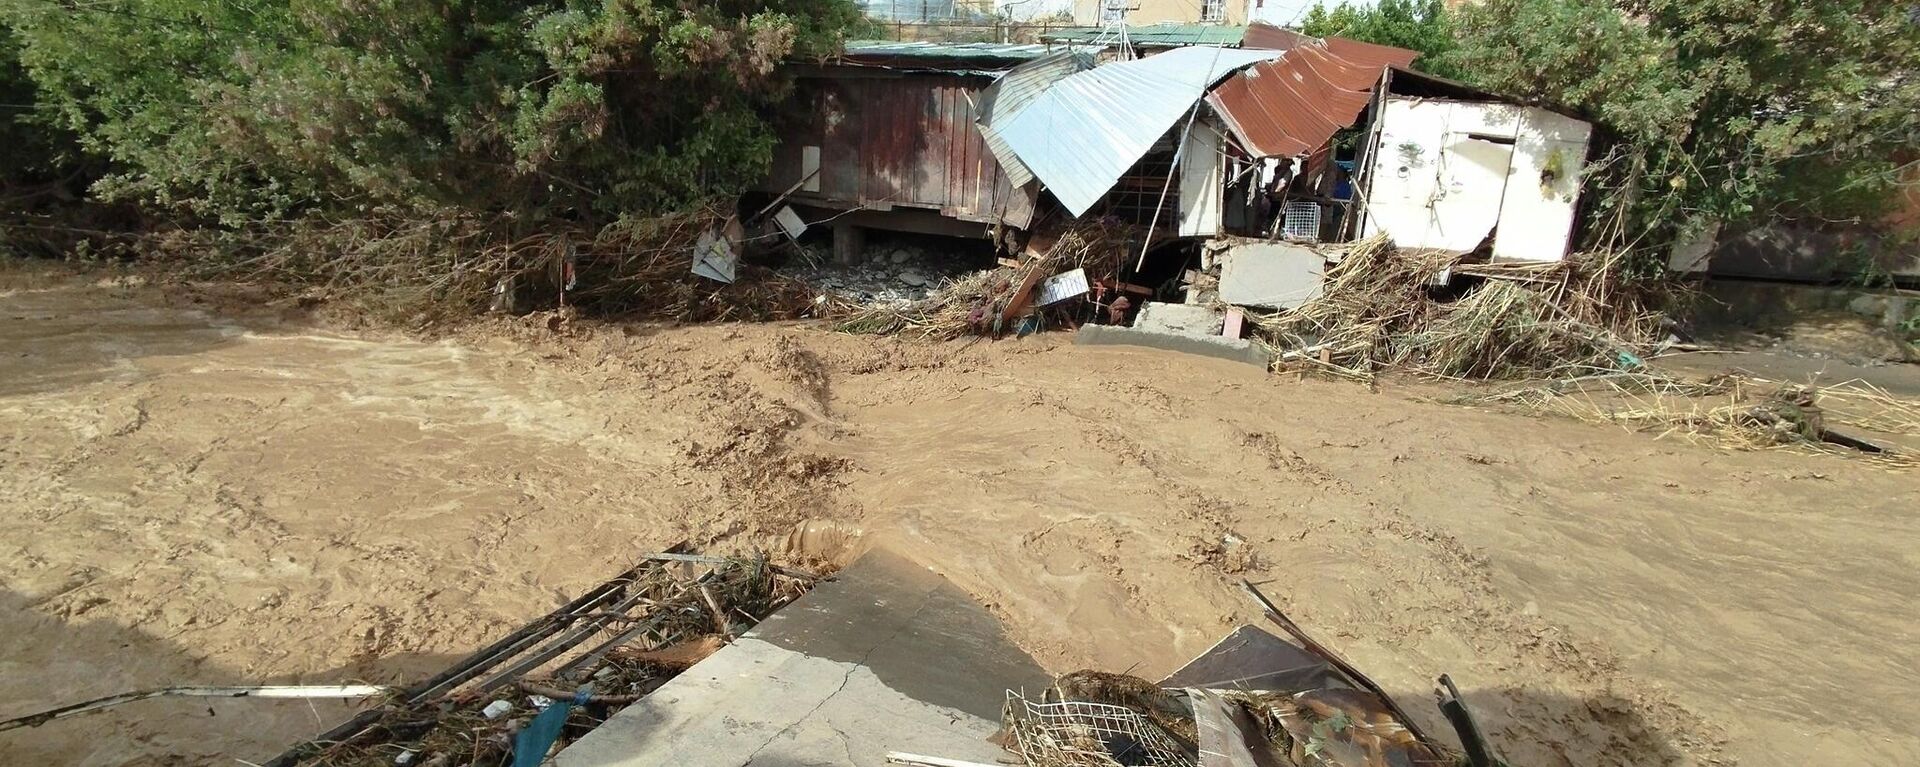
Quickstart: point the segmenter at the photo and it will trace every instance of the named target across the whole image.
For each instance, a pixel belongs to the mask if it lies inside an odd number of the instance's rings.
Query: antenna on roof
[[[1127,20],[1128,13],[1137,7],[1130,5],[1133,0],[1100,0],[1102,32],[1095,41],[1096,46],[1105,44],[1111,39],[1118,45],[1118,58],[1122,61],[1132,60],[1134,56],[1130,41]]]

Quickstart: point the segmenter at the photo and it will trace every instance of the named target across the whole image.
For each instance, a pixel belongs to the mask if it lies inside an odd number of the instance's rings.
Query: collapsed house
[[[889,230],[988,240],[1016,261],[1063,228],[1087,221],[1117,222],[1140,230],[1107,296],[1131,287],[1157,301],[1201,303],[1193,266],[1221,278],[1205,301],[1285,309],[1311,297],[1322,260],[1300,254],[1298,247],[1384,235],[1402,249],[1438,251],[1495,261],[1558,261],[1571,243],[1591,128],[1586,122],[1411,70],[1414,51],[1254,25],[1234,45],[1168,47],[1129,61],[1099,46],[856,42],[835,59],[796,67],[798,120],[787,127],[762,191],[782,211],[780,227],[793,236],[815,225],[831,228],[835,259],[858,260],[866,230]]]

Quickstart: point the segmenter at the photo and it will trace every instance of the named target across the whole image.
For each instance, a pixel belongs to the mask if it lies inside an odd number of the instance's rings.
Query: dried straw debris
[[[1858,457],[1893,467],[1920,466],[1920,456],[1842,435],[1837,426],[1896,436],[1920,436],[1920,402],[1899,398],[1870,383],[1854,380],[1820,386],[1785,383],[1737,375],[1722,375],[1703,380],[1689,380],[1651,370],[1528,383],[1454,398],[1456,404],[1510,406],[1559,415],[1589,423],[1613,424],[1663,437],[1672,435],[1738,450],[1783,449]]]
[[[1278,368],[1308,367],[1367,381],[1386,368],[1448,378],[1511,378],[1533,376],[1569,376],[1637,368],[1660,319],[1642,308],[1637,296],[1617,285],[1612,257],[1574,257],[1562,262],[1513,264],[1463,264],[1451,253],[1398,250],[1382,235],[1345,246],[1327,272],[1322,297],[1293,310],[1249,316],[1259,338],[1274,349]],[[1448,275],[1477,282],[1449,300],[1435,288],[1436,278]]]

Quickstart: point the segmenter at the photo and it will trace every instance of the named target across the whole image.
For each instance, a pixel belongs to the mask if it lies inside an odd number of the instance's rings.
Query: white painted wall
[[[1180,236],[1212,236],[1220,232],[1223,213],[1225,176],[1225,159],[1222,148],[1223,134],[1210,118],[1195,123],[1181,150],[1178,208],[1180,219],[1179,232]]]
[[[1564,259],[1568,249],[1591,131],[1589,123],[1540,109],[1528,109],[1519,125],[1513,163],[1506,186],[1492,258],[1497,261],[1548,261]]]
[[[1380,138],[1373,162],[1363,234],[1386,233],[1401,247],[1466,252],[1474,249],[1494,231],[1493,257],[1498,260],[1554,261],[1566,255],[1591,126],[1584,122],[1539,109],[1495,103],[1470,103],[1393,97],[1387,100],[1380,126]]]

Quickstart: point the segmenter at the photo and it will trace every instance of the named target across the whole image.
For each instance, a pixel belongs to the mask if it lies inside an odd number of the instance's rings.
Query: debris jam
[[[432,765],[528,763],[555,752],[700,661],[764,617],[804,593],[820,576],[771,565],[765,558],[749,560],[662,553],[490,645],[461,662],[399,693],[395,698],[268,762],[277,767],[336,767],[408,764]]]

